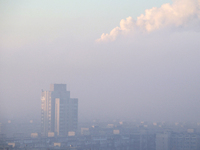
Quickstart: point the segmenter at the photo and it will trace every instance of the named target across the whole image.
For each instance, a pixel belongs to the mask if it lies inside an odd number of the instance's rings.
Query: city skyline
[[[0,0],[0,149],[23,150],[53,150],[58,149],[79,150],[200,150],[200,46],[200,0],[92,0]]]

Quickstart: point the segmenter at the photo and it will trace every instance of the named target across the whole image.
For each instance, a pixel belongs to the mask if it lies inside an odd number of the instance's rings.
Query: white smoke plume
[[[200,0],[174,0],[172,4],[166,3],[168,4],[164,4],[159,8],[153,7],[152,9],[148,9],[145,11],[145,15],[141,15],[135,20],[131,17],[129,17],[120,21],[120,26],[115,28],[108,34],[103,33],[100,38],[95,41],[100,42],[104,41],[105,42],[112,41],[116,40],[117,37],[121,35],[127,35],[132,34],[135,32],[141,32],[146,33],[162,29],[168,27],[176,27],[174,28],[181,27],[185,28],[191,25],[193,21],[199,23],[200,19]]]

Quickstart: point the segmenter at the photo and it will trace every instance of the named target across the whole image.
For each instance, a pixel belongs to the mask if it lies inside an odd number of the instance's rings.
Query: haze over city
[[[10,120],[14,119],[18,120],[26,118],[40,120],[41,90],[48,91],[50,83],[58,83],[67,84],[67,90],[71,91],[71,97],[78,98],[78,117],[80,122],[95,120],[103,121],[117,119],[127,121],[141,120],[146,121],[183,121],[200,122],[200,60],[199,62],[200,54],[200,0],[142,0],[138,1],[134,0],[117,0],[113,1],[109,0],[105,1],[89,0],[82,1],[78,0],[68,1],[62,0],[58,1],[50,0],[17,0],[13,1],[9,0],[4,1],[0,0],[0,120]]]

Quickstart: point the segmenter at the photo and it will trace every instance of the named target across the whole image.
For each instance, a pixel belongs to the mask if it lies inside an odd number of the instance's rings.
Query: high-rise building
[[[70,98],[70,91],[66,91],[66,84],[51,84],[50,87],[50,91],[42,91],[41,100],[41,132],[42,136],[55,136],[53,135],[61,136],[65,136],[69,134],[67,133],[72,131],[76,133],[78,121],[78,99],[76,98]]]
[[[171,139],[171,133],[166,131],[163,133],[157,133],[156,136],[156,150],[170,150],[171,148],[170,149],[171,142],[170,137]]]

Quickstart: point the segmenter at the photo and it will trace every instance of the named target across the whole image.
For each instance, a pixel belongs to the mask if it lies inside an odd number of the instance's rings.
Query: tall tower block
[[[69,131],[73,131],[76,132],[78,124],[78,99],[76,98],[70,98],[70,91],[65,90],[67,89],[66,84],[51,84],[50,87],[50,91],[42,91],[41,100],[41,132],[42,136],[48,136],[49,133],[54,133],[54,135],[61,136],[67,136]]]

